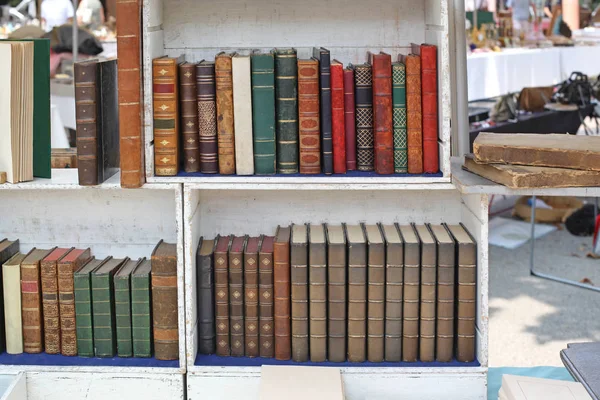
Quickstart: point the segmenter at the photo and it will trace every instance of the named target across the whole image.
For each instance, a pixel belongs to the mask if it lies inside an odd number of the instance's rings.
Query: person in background
[[[104,9],[102,4],[100,0],[81,0],[78,7],[77,14],[78,21],[79,25],[84,27],[90,30],[97,30],[103,25],[105,21],[104,15]]]
[[[74,13],[74,9],[71,0],[43,0],[41,6],[41,15],[42,25],[47,33],[49,32],[54,28],[73,21]]]

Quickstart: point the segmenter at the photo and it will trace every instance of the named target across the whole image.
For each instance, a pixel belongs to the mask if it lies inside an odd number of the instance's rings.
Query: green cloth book
[[[396,173],[408,173],[407,138],[407,119],[406,96],[406,69],[403,63],[398,62],[392,64],[392,91],[393,113],[393,130],[394,152],[394,168]]]
[[[108,258],[104,260],[99,260],[92,258],[78,270],[74,272],[74,293],[76,325],[77,346],[78,356],[85,357],[94,357],[94,351],[92,312],[91,274],[91,273],[106,262]]]
[[[253,123],[254,159],[255,174],[260,175],[271,175],[276,173],[276,161],[275,126],[276,122],[275,115],[275,66],[274,55],[271,53],[266,53],[254,52],[251,56]]]
[[[298,116],[297,63],[297,55],[295,49],[275,49],[276,93],[277,143],[276,147],[277,159],[277,173],[284,174],[291,174],[298,173],[298,163],[299,159],[298,140],[299,133]]]
[[[114,277],[114,294],[116,322],[117,354],[120,357],[133,357],[132,333],[131,312],[131,272],[144,260],[130,260],[123,264],[121,268],[117,272]]]
[[[144,259],[131,274],[131,302],[132,324],[133,351],[134,357],[152,357],[152,326],[151,303],[151,281],[150,277],[151,267],[151,261]]]

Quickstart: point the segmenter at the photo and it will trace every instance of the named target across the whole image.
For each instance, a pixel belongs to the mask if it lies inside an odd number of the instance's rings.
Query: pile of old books
[[[502,386],[498,395],[498,400],[564,400],[568,399],[573,400],[591,400],[591,397],[581,383],[557,380],[546,379],[509,375],[503,375],[502,380]]]
[[[474,154],[466,156],[464,164],[465,169],[493,181],[515,189],[526,188],[592,187],[600,186],[600,137],[559,134],[509,134],[481,133],[476,139],[473,146]]]

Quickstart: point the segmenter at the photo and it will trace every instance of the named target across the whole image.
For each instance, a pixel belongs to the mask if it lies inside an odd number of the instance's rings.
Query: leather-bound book
[[[260,237],[249,237],[244,252],[244,313],[245,351],[245,355],[252,358],[260,356],[259,335],[259,277],[258,269],[259,253],[258,255],[260,241]]]
[[[296,49],[275,49],[276,95],[276,123],[277,141],[276,145],[277,163],[277,173],[286,174],[298,173],[298,134],[299,130],[298,119],[298,87],[297,73],[298,71]]]
[[[322,172],[328,175],[333,173],[333,154],[332,131],[332,116],[331,83],[330,64],[331,66],[330,51],[324,48],[315,48],[313,50],[313,56],[319,60],[320,90],[320,115],[321,137],[321,152]]]
[[[364,362],[366,359],[367,348],[366,344],[367,328],[367,244],[362,225],[350,225],[345,227],[348,245],[348,352],[348,361],[353,362]]]
[[[246,54],[235,54],[232,58],[233,101],[234,112],[235,150],[236,175],[254,175],[253,135],[252,110],[251,73],[251,63],[250,56]]]
[[[292,317],[291,326],[292,337],[291,341],[292,355],[292,360],[298,362],[305,362],[309,360],[309,316],[308,301],[309,297],[308,290],[308,231],[306,225],[298,225],[294,224],[292,227],[290,265],[291,263],[291,313]]]
[[[324,225],[310,225],[309,232],[309,295],[310,341],[309,345],[310,353],[310,360],[313,362],[323,362],[327,360],[327,251]]]
[[[91,273],[111,258],[109,257],[103,260],[98,260],[92,258],[74,273],[74,290],[75,312],[76,327],[77,355],[81,357],[94,357],[94,338],[93,331],[92,306]]]
[[[384,338],[385,332],[385,276],[386,272],[385,261],[385,243],[382,234],[378,225],[365,225],[365,233],[368,245],[367,261],[368,265],[368,285],[367,322],[367,360],[371,362],[383,362],[385,358],[384,349],[385,342]]]
[[[117,26],[118,84],[118,93],[120,124],[120,153],[121,187],[136,188],[141,186],[145,181],[144,153],[145,149],[142,130],[142,63],[142,41],[141,37],[142,23],[142,1],[116,0]]]
[[[356,140],[356,126],[355,119],[356,119],[355,106],[354,69],[352,67],[344,68],[344,98],[345,120],[346,152],[346,166],[348,171],[357,170]]]
[[[114,292],[117,353],[119,357],[133,357],[132,326],[132,322],[131,307],[132,303],[131,296],[131,274],[145,259],[139,259],[137,260],[129,260],[121,266],[114,276]]]
[[[385,281],[386,283],[385,296],[385,361],[390,362],[402,362],[403,307],[404,257],[404,251],[403,240],[396,225],[382,225],[381,227],[384,235],[386,248],[385,261],[386,274]]]
[[[197,279],[197,297],[198,331],[199,338],[198,347],[198,351],[202,354],[211,354],[215,353],[215,325],[214,304],[215,300],[214,293],[214,273],[213,268],[214,258],[214,254],[219,237],[212,240],[205,239],[201,236],[197,249],[196,257]]]
[[[177,360],[179,356],[178,300],[177,295],[178,291],[177,284],[177,245],[166,243],[161,240],[157,245],[154,250],[151,257],[152,311],[153,317],[153,329],[155,358],[161,360]]]
[[[54,249],[48,250],[36,249],[34,248],[21,263],[21,287],[22,307],[23,337],[24,353],[39,353],[43,351],[43,320],[41,296],[41,284],[40,265],[41,261],[49,255]]]
[[[218,239],[215,251],[214,275],[215,283],[215,312],[216,334],[216,355],[221,356],[231,356],[229,332],[229,270],[228,255],[232,240],[232,236],[223,236]]]
[[[98,178],[99,172],[98,154],[100,127],[99,102],[100,88],[98,87],[99,65],[98,60],[94,59],[81,62],[74,63],[75,85],[76,125],[78,171],[79,185],[95,185],[99,184]]]
[[[44,344],[45,352],[49,354],[57,354],[61,353],[61,344],[60,317],[58,295],[58,277],[57,264],[73,249],[61,248],[57,248],[41,261],[40,265],[41,275],[42,304],[44,333]]]
[[[27,255],[18,252],[2,264],[2,271],[4,300],[3,309],[5,319],[5,323],[3,328],[6,340],[6,352],[9,354],[19,354],[23,353],[22,305],[21,302],[20,279],[20,265]]]
[[[198,119],[199,143],[200,172],[207,174],[215,174],[219,172],[218,159],[216,106],[215,71],[215,62],[201,61],[196,67],[196,71]]]
[[[74,277],[74,273],[82,267],[91,257],[91,252],[89,248],[87,249],[75,249],[71,251],[57,263],[57,272],[58,294],[60,320],[61,354],[65,356],[77,356],[77,350],[76,314],[75,309]]]
[[[179,78],[180,121],[182,146],[183,148],[183,166],[185,172],[198,172],[200,169],[198,133],[197,81],[196,72],[196,64],[185,62],[178,66]]]
[[[264,236],[261,240],[259,248],[259,318],[260,332],[259,336],[260,344],[260,357],[267,358],[274,358],[274,302],[273,297],[274,293],[273,288],[273,265],[274,237],[270,236]]]
[[[320,132],[319,78],[319,64],[317,59],[313,58],[305,60],[298,60],[298,96],[299,118],[300,174],[317,174],[321,173]]]
[[[383,52],[378,54],[372,54],[371,58],[373,82],[373,107],[374,129],[374,161],[375,171],[379,174],[394,174],[393,134],[392,90],[392,79],[391,56]]]
[[[425,173],[437,173],[439,170],[439,159],[438,154],[439,150],[438,141],[438,92],[437,61],[437,46],[426,44],[420,45],[421,63],[422,99],[422,116],[423,120],[422,124],[423,134],[423,169]]]
[[[152,329],[151,285],[151,261],[144,258],[142,262],[134,269],[131,275],[131,303],[132,334],[133,352],[134,357],[142,357],[147,358],[152,357],[153,340]]]
[[[230,175],[235,174],[235,140],[233,106],[232,55],[222,52],[216,55],[215,64],[216,100],[217,122],[218,150],[218,155],[219,173],[225,175]]]
[[[112,176],[119,172],[120,153],[119,140],[120,125],[118,93],[117,92],[117,58],[104,60],[99,63],[100,77],[99,81],[101,90],[100,93],[100,132],[98,133],[100,141],[99,152],[99,183],[102,183]]]
[[[372,75],[372,68],[370,64],[354,65],[355,91],[355,117],[356,135],[357,169],[360,171],[373,171],[374,167],[374,147],[373,124],[373,98]]]
[[[234,237],[229,252],[229,298],[231,355],[237,357],[242,357],[245,355],[244,340],[244,291],[243,268],[244,267],[243,254],[246,245],[247,237],[241,236],[239,237]]]
[[[457,361],[462,362],[471,362],[475,360],[476,311],[477,281],[477,244],[473,238],[462,224],[458,225],[449,225],[448,228],[456,242],[457,254],[457,283],[458,285],[457,292],[456,325],[456,348],[455,353]]]
[[[254,166],[256,175],[272,175],[276,173],[276,134],[275,128],[276,124],[275,109],[275,63],[273,53],[262,53],[257,51],[252,54],[251,59],[252,81],[252,97],[254,152]]]
[[[437,280],[437,260],[436,243],[434,238],[426,225],[416,225],[416,230],[421,242],[421,264],[420,313],[420,339],[419,346],[420,361],[425,362],[431,362],[435,360],[436,322],[436,302]]]
[[[423,143],[422,120],[422,106],[421,65],[421,60],[419,55],[413,54],[401,58],[406,67],[407,128],[407,141],[408,173],[413,174],[418,174],[423,173]]]
[[[346,173],[346,139],[345,126],[344,87],[343,64],[336,60],[331,61],[331,91],[332,113],[332,132],[333,154],[333,172],[337,174],[342,174]]]
[[[178,173],[179,165],[179,128],[178,78],[177,61],[175,58],[162,57],[153,60],[153,93],[154,155],[155,175],[160,176],[173,176]]]
[[[438,265],[437,278],[437,308],[436,331],[436,360],[440,362],[449,362],[453,360],[454,346],[454,329],[455,287],[455,243],[444,225],[431,225],[430,229],[435,238],[437,245],[437,261]]]
[[[404,281],[403,288],[404,296],[403,301],[402,354],[402,361],[407,362],[416,362],[419,357],[419,314],[420,292],[420,241],[412,225],[400,225],[399,229],[404,242]]]
[[[289,360],[291,357],[291,328],[290,311],[291,313],[290,284],[291,275],[290,268],[290,247],[291,227],[278,226],[274,242],[274,269],[273,273],[274,283],[274,324],[275,346],[275,358],[279,360]]]
[[[0,241],[0,269],[4,263],[10,259],[19,252],[19,240],[12,241],[5,239]],[[2,274],[0,270],[0,352],[6,351],[6,339],[5,332],[3,328],[5,325],[5,316],[3,303],[4,301]],[[19,286],[17,284],[17,289]]]
[[[400,62],[396,62],[392,64],[392,89],[393,111],[394,137],[394,167],[396,173],[407,173],[408,169],[407,144],[407,132],[406,125],[407,121],[406,100],[406,68],[404,64]]]
[[[328,360],[332,362],[342,362],[346,361],[347,316],[347,275],[346,242],[345,233],[343,227],[338,225],[326,225],[327,240],[328,304]]]

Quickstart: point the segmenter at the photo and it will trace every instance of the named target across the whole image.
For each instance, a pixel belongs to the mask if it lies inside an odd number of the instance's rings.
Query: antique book
[[[298,72],[296,49],[275,49],[276,99],[276,124],[277,140],[276,144],[277,164],[277,173],[286,174],[298,173],[298,133],[299,129],[298,120],[298,91],[297,70]]]
[[[600,350],[600,343],[596,342],[591,342],[587,343],[573,343],[567,344],[567,349],[560,350],[560,356],[563,363],[571,375],[576,381],[581,383],[593,400],[598,400],[600,397],[600,383],[598,375],[598,371],[600,371],[599,361],[597,355]]]
[[[581,383],[550,379],[546,379],[522,376],[504,374],[502,377],[502,383],[501,392],[509,400],[591,400],[592,398]]]
[[[157,245],[152,253],[151,260],[152,307],[153,323],[153,330],[155,358],[159,360],[179,360],[178,294],[177,281],[177,245],[166,243],[161,240]]]
[[[309,315],[308,302],[309,298],[308,289],[308,233],[307,226],[294,224],[292,227],[290,251],[291,279],[291,342],[292,360],[298,362],[305,362],[309,360]]]
[[[218,150],[218,155],[219,173],[225,175],[230,175],[235,174],[235,133],[234,126],[232,62],[232,55],[222,52],[216,55],[215,64],[216,100],[217,124]]]
[[[7,173],[3,171],[0,171],[0,184],[6,183],[7,181]]]
[[[273,256],[274,266],[273,272],[274,292],[274,322],[275,358],[279,360],[289,360],[291,357],[291,296],[290,279],[291,281],[290,260],[290,246],[291,228],[288,226],[279,226],[275,235]]]
[[[401,61],[406,65],[406,91],[407,113],[407,143],[408,173],[413,174],[419,174],[423,173],[423,143],[422,120],[422,105],[421,68],[421,60],[419,55],[411,54],[407,56],[403,56]]]
[[[436,324],[436,305],[437,277],[437,260],[436,243],[434,238],[426,225],[416,225],[415,228],[421,242],[420,311],[420,324],[419,359],[423,362],[433,362],[435,358]]]
[[[331,85],[332,119],[332,132],[333,154],[333,172],[337,174],[342,174],[346,173],[346,144],[344,104],[344,87],[343,64],[336,60],[331,61]]]
[[[59,309],[58,290],[58,264],[73,248],[57,248],[40,262],[41,281],[42,303],[44,334],[44,349],[47,354],[61,354],[61,348],[60,315]]]
[[[132,335],[133,353],[134,357],[143,357],[147,358],[152,357],[153,342],[152,341],[152,319],[151,296],[151,261],[144,258],[142,262],[134,269],[131,275],[131,303]]]
[[[7,239],[2,239],[4,240],[0,240],[0,268],[4,263],[10,259],[19,252],[19,240],[12,241]],[[0,270],[0,352],[6,351],[6,339],[5,332],[3,328],[5,325],[5,316],[3,303],[4,301],[2,274]]]
[[[51,168],[57,168],[64,169],[73,168],[77,168],[77,148],[55,148],[51,150]]]
[[[373,171],[374,167],[374,144],[373,121],[373,98],[372,75],[372,68],[370,64],[354,65],[355,87],[355,110],[357,165],[358,171]]]
[[[379,174],[394,174],[393,135],[392,89],[392,80],[391,59],[390,54],[382,53],[371,55],[373,90],[373,109],[374,131],[374,163],[375,171]]]
[[[235,153],[236,175],[254,175],[253,134],[252,109],[252,100],[250,56],[246,54],[235,54],[232,58],[233,105],[234,126],[235,136]]]
[[[261,370],[259,400],[280,400],[285,392],[285,398],[289,400],[303,400],[307,399],[316,400],[341,400],[345,399],[343,384],[340,369],[330,367],[300,366],[276,366],[262,365]]]
[[[74,290],[75,312],[76,329],[77,351],[77,355],[81,357],[94,357],[94,339],[93,330],[92,307],[91,273],[111,258],[109,257],[103,260],[98,260],[92,258],[80,268],[74,272]]]
[[[594,137],[559,134],[513,134],[479,133],[473,144],[473,150],[476,162],[481,163],[501,163],[545,167],[569,168],[581,170],[600,171],[600,144]]]
[[[435,238],[437,245],[437,305],[436,328],[436,361],[443,362],[448,362],[452,361],[454,353],[454,330],[455,288],[455,245],[454,241],[446,229],[444,225],[430,225],[430,229]]]
[[[229,271],[228,254],[231,246],[232,236],[223,236],[218,238],[214,254],[214,275],[215,297],[215,313],[216,335],[216,355],[221,356],[230,356],[231,352],[229,332],[230,332],[229,324],[229,279],[228,275]]]
[[[275,110],[275,64],[273,52],[263,53],[256,51],[251,56],[252,84],[252,97],[254,152],[254,167],[256,175],[271,175],[276,173],[276,133],[275,129],[276,125]]]
[[[199,142],[200,172],[207,174],[215,174],[219,172],[218,159],[216,104],[215,71],[215,62],[202,61],[196,65],[196,70],[198,120]]]
[[[319,76],[319,64],[317,59],[313,58],[304,60],[298,60],[298,97],[299,119],[299,161],[301,174],[317,174],[321,173],[320,130]]]
[[[57,272],[58,294],[60,322],[61,354],[65,356],[77,356],[77,343],[76,320],[74,282],[74,272],[78,271],[91,258],[91,252],[89,248],[87,249],[75,249],[71,251],[57,263]]]
[[[328,318],[328,361],[335,362],[346,362],[347,318],[347,276],[346,239],[343,227],[339,225],[326,225],[327,245],[327,258],[328,308],[327,312]]]
[[[173,176],[178,173],[180,152],[179,137],[180,126],[179,117],[178,88],[178,62],[177,58],[161,57],[153,60],[153,100],[154,148],[154,160],[155,176]]]
[[[402,349],[402,361],[407,362],[416,362],[419,357],[419,314],[420,292],[420,241],[412,225],[400,225],[399,228],[404,244],[404,257],[403,304]]]
[[[383,362],[385,358],[384,348],[385,342],[384,338],[385,334],[385,277],[386,273],[385,258],[385,242],[380,229],[379,225],[365,225],[364,229],[367,242],[367,263],[368,267],[367,306],[367,360],[371,362]]]
[[[245,354],[248,357],[260,357],[259,334],[259,276],[258,269],[259,253],[258,255],[260,241],[260,237],[249,237],[244,252],[244,324],[245,344],[244,342]]]
[[[19,354],[23,353],[23,332],[21,295],[20,286],[20,265],[27,255],[22,253],[17,252],[8,260],[2,264],[2,271],[4,300],[3,310],[5,321],[3,329],[6,341],[6,347],[5,349],[8,354]]]
[[[263,236],[259,248],[259,318],[260,332],[259,336],[260,342],[260,357],[267,358],[274,358],[274,322],[273,279],[273,263],[274,237],[270,236]]]
[[[457,289],[456,326],[455,330],[456,336],[455,352],[456,360],[460,362],[471,362],[475,360],[476,311],[477,285],[477,244],[473,238],[462,224],[458,225],[448,225],[447,227],[456,242],[457,263]]]
[[[243,236],[239,236],[233,238],[228,257],[229,257],[229,311],[231,351],[231,356],[242,357],[245,355],[244,320],[244,306],[243,253],[246,245],[247,237]]]
[[[402,361],[403,309],[404,255],[403,239],[399,232],[397,225],[380,225],[385,239],[385,283],[385,361],[390,362],[398,362]]]
[[[309,230],[309,314],[310,322],[309,326],[310,338],[309,348],[310,350],[310,361],[315,362],[324,362],[327,358],[327,250],[324,224],[318,225],[310,225]]]
[[[116,350],[116,325],[114,287],[114,276],[121,266],[128,262],[130,258],[120,259],[115,259],[111,257],[97,269],[91,272],[92,312],[94,347],[94,356],[101,357],[111,358],[115,356]]]
[[[322,172],[327,175],[333,174],[333,154],[332,131],[332,109],[331,86],[331,77],[330,68],[331,64],[330,51],[324,48],[315,47],[313,50],[313,55],[319,62],[320,101],[320,112],[321,152]]]
[[[145,146],[143,138],[142,120],[143,116],[142,71],[142,41],[141,37],[142,23],[142,1],[116,0],[117,26],[118,84],[118,93],[120,124],[120,161],[121,187],[136,188],[141,186],[145,181],[145,173],[144,158]]]
[[[132,303],[131,294],[131,273],[144,261],[143,257],[137,260],[129,260],[122,264],[114,276],[114,294],[117,355],[120,357],[133,357],[132,324],[132,320],[131,307]]]
[[[214,273],[213,268],[214,254],[219,237],[212,240],[205,239],[201,237],[197,248],[196,257],[197,295],[198,337],[198,350],[200,354],[211,354],[215,353],[215,326],[214,303],[215,299],[214,294]]]
[[[394,134],[394,168],[396,173],[407,173],[407,165],[408,161],[407,152],[407,133],[406,86],[406,68],[404,64],[400,62],[396,62],[392,64],[392,77],[393,81],[392,86],[393,116]]]
[[[350,67],[344,68],[344,98],[345,120],[345,133],[346,155],[346,166],[348,171],[357,170],[356,145],[356,129],[355,120],[356,116],[355,109],[355,99],[354,76],[354,69]]]
[[[439,151],[438,140],[438,105],[437,46],[426,44],[420,45],[421,63],[422,104],[423,155],[423,171],[426,173],[437,173],[439,170],[439,159],[438,155]]]
[[[38,249],[34,248],[21,263],[21,287],[22,309],[23,333],[23,344],[25,353],[39,353],[43,351],[43,314],[42,314],[40,265],[41,261],[51,253],[55,249],[47,250]]]
[[[198,139],[199,133],[198,121],[197,88],[196,64],[185,62],[178,65],[179,85],[180,119],[183,165],[185,172],[197,172],[200,170],[199,149],[199,143]]]
[[[362,362],[366,361],[367,348],[366,344],[367,330],[367,244],[363,227],[359,225],[344,225],[344,229],[347,237],[348,277],[348,306],[347,316],[348,320],[348,340],[347,344],[348,348],[348,361],[353,362]]]

